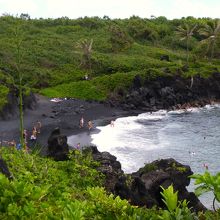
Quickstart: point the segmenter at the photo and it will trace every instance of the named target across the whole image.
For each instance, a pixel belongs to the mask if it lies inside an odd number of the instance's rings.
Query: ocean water
[[[97,128],[101,130],[100,132],[92,135],[92,143],[98,147],[99,151],[107,151],[116,156],[118,160],[122,164],[122,168],[126,173],[130,173],[136,171],[145,164],[161,158],[174,158],[179,162],[190,166],[194,173],[204,173],[205,171],[204,164],[208,165],[209,171],[213,174],[220,172],[220,105],[208,105],[202,108],[192,108],[187,110],[171,111],[159,110],[161,111],[150,113],[144,113],[137,116],[118,118],[114,123],[114,128],[109,125]],[[209,193],[200,198],[203,203],[210,208],[212,203],[213,195]],[[192,180],[188,191],[193,191],[195,187]]]

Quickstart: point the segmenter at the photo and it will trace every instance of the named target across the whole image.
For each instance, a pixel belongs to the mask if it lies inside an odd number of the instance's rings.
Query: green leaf
[[[212,190],[212,189],[206,185],[200,185],[202,186],[198,186],[195,190],[195,194],[198,196],[199,196],[207,192],[213,191]]]

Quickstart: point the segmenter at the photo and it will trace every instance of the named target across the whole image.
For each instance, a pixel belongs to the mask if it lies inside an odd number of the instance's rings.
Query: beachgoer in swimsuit
[[[28,134],[26,129],[24,129],[23,134],[23,136],[25,144],[27,144]]]
[[[35,125],[37,133],[39,134],[41,130],[42,125],[40,121],[37,121],[36,126]]]
[[[88,127],[90,131],[93,127],[92,121],[90,119],[88,122]]]
[[[37,131],[36,127],[33,127],[32,132],[32,134],[30,138],[32,148],[36,143],[37,137]]]
[[[84,120],[83,115],[80,119],[79,126],[81,128],[85,127],[84,126]]]

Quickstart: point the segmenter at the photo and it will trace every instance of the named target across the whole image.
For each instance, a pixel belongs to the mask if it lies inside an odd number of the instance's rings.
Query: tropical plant
[[[160,217],[159,215],[160,219],[167,220],[191,220],[195,219],[195,217],[194,213],[191,213],[190,209],[187,207],[188,203],[186,200],[184,200],[180,202],[178,202],[178,192],[174,192],[173,186],[171,185],[166,189],[165,190],[162,186],[163,192],[162,191],[161,194],[163,198],[162,200],[166,206],[168,210],[164,210],[161,216]]]
[[[207,192],[212,192],[214,195],[213,204],[213,208],[216,212],[215,203],[216,199],[219,203],[220,201],[220,173],[215,174],[217,175],[212,175],[207,171],[203,174],[194,174],[189,177],[195,179],[195,185],[200,185],[195,189],[195,193],[198,197],[199,196]]]
[[[113,52],[117,52],[125,50],[131,47],[131,46],[133,42],[132,38],[119,26],[117,25],[113,25],[109,27],[110,35],[110,42],[112,46],[112,50]]]
[[[210,53],[210,60],[214,59],[213,58],[216,45],[216,41],[220,34],[220,21],[219,19],[217,20],[211,21],[207,23],[204,27],[199,30],[199,33],[206,38],[200,42],[203,43],[207,43],[208,45],[207,49],[207,53],[211,52]]]
[[[91,71],[91,57],[92,53],[93,39],[89,40],[88,39],[85,39],[78,41],[76,45],[76,47],[80,49],[82,54],[81,63],[79,64],[90,71]]]
[[[177,27],[176,34],[180,39],[182,41],[186,41],[186,52],[187,57],[186,62],[187,60],[187,66],[189,62],[189,43],[197,26],[198,25],[194,25],[192,28],[188,23],[184,23],[183,25]]]
[[[186,58],[187,64],[187,68],[189,64],[189,43],[197,26],[197,24],[196,24],[192,27],[190,27],[190,25],[186,23],[185,22],[182,26],[178,26],[176,31],[176,35],[181,38],[180,39],[181,41],[185,40],[186,42],[186,52],[187,60]],[[193,76],[191,76],[190,88],[192,88],[193,84]]]

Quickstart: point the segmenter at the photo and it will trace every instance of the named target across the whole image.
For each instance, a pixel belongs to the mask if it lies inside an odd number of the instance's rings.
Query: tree
[[[189,43],[197,26],[197,24],[196,24],[192,27],[189,26],[189,24],[185,23],[181,26],[178,26],[176,31],[176,35],[179,36],[181,41],[185,40],[186,42],[187,59],[186,57],[187,64],[187,68],[189,64]],[[191,76],[190,87],[191,88],[192,88],[194,79],[193,80],[193,76]]]
[[[15,29],[13,31],[13,37],[15,49],[15,69],[16,73],[14,77],[12,75],[13,79],[14,85],[18,90],[19,104],[19,113],[20,141],[21,146],[24,150],[25,147],[24,136],[23,137],[24,127],[23,107],[23,74],[21,66],[22,54],[21,50],[24,37],[24,32],[19,21],[21,20],[18,20],[18,24],[17,22]]]
[[[220,20],[213,20],[215,21],[211,21],[206,24],[205,27],[201,28],[199,31],[200,34],[206,38],[200,42],[205,43],[209,44],[208,45],[207,52],[210,52],[210,60],[212,60],[214,53],[214,52],[216,45],[216,41],[218,37],[220,34]]]
[[[110,42],[112,47],[112,51],[115,52],[117,52],[125,50],[131,47],[133,40],[120,26],[116,25],[112,25],[109,27],[110,35]]]
[[[192,39],[193,33],[195,30],[197,26],[197,24],[196,24],[192,27],[190,27],[190,25],[186,23],[185,23],[182,25],[177,27],[176,34],[179,38],[180,37],[181,42],[182,41],[185,40],[186,42],[187,60],[186,58],[187,62],[187,66],[188,65],[189,59],[189,44],[191,37]]]
[[[21,19],[26,20],[30,20],[30,15],[26,13],[21,13],[20,16]]]
[[[25,146],[23,133],[24,129],[23,111],[23,90],[22,85],[23,75],[21,71],[21,45],[23,40],[19,32],[20,30],[17,28],[15,32],[16,46],[16,68],[18,76],[18,81],[19,81],[18,85],[19,95],[19,111],[20,129],[20,142],[23,149]]]
[[[84,39],[77,42],[76,47],[80,49],[82,53],[82,56],[80,65],[87,69],[89,69],[91,72],[91,57],[92,53],[93,39],[90,40]]]

